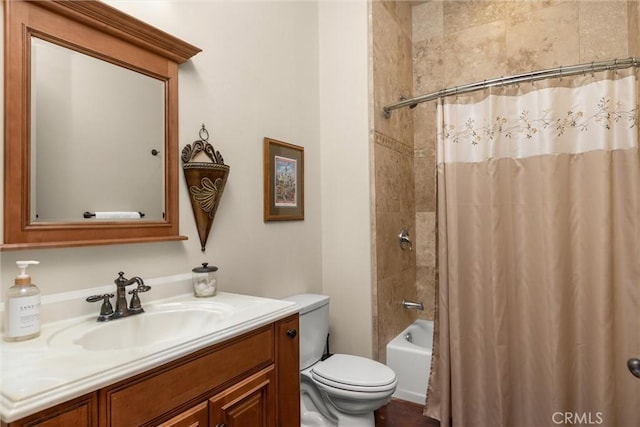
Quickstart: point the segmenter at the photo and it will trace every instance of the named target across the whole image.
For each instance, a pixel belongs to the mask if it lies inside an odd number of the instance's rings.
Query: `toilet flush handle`
[[[640,359],[636,358],[632,358],[628,360],[627,365],[630,372],[635,376],[639,378],[640,378]]]

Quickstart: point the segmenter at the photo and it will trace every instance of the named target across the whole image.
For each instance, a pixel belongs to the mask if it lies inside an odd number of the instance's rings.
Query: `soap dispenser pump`
[[[17,261],[16,263],[20,273],[15,279],[14,285],[10,287],[7,293],[5,305],[5,333],[4,337],[5,341],[21,341],[34,338],[40,335],[40,291],[37,286],[31,283],[31,279],[26,270],[29,265],[39,264],[39,261]]]

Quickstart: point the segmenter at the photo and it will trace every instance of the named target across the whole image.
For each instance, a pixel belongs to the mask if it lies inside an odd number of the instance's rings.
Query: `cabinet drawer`
[[[138,426],[150,421],[206,393],[247,372],[261,368],[272,363],[274,359],[273,338],[273,330],[270,326],[240,337],[220,346],[213,346],[210,350],[167,364],[144,375],[101,390],[101,402],[105,402],[101,409],[101,416],[105,421],[104,425],[117,427],[128,426]]]

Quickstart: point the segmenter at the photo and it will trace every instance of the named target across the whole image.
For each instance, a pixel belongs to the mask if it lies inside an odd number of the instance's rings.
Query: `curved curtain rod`
[[[444,97],[476,91],[491,87],[520,83],[521,82],[530,82],[550,78],[597,72],[601,71],[633,67],[640,67],[640,58],[632,57],[625,59],[595,62],[555,68],[513,75],[508,77],[503,77],[481,81],[451,88],[446,88],[435,92],[405,100],[382,107],[385,118],[389,118],[393,110],[405,107],[415,108],[418,104]]]

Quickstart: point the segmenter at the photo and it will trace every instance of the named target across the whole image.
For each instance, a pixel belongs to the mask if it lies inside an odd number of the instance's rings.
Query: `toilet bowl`
[[[301,427],[374,427],[374,411],[386,403],[394,392],[397,384],[397,379],[393,370],[381,363],[359,356],[335,354],[321,361],[324,350],[328,328],[329,297],[315,294],[303,294],[285,298],[300,305],[300,357],[301,379]]]

